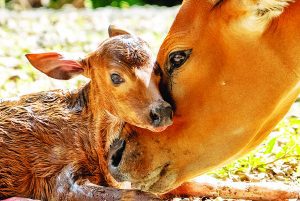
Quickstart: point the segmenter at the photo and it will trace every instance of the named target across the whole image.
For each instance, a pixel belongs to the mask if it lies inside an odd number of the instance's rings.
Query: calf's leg
[[[148,193],[137,190],[125,190],[108,187],[101,186],[91,183],[88,179],[84,178],[84,174],[82,174],[82,170],[76,165],[70,165],[63,170],[57,177],[57,182],[55,190],[53,193],[52,199],[56,201],[97,201],[101,200],[112,201],[157,201],[161,200],[153,194]]]

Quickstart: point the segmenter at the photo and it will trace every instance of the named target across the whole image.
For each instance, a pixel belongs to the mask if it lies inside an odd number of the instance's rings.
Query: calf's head
[[[162,99],[158,87],[160,80],[160,69],[156,69],[150,49],[147,43],[139,37],[134,36],[123,30],[110,26],[109,31],[110,38],[101,43],[97,50],[91,53],[85,59],[77,60],[67,59],[62,55],[54,52],[37,54],[27,54],[26,56],[32,65],[36,68],[52,78],[66,80],[76,75],[81,74],[91,79],[90,100],[91,108],[96,111],[92,112],[104,111],[134,125],[154,131],[162,131],[172,123],[172,109],[170,105]]]

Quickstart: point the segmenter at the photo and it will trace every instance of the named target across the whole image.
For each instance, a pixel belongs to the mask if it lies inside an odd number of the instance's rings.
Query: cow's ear
[[[115,37],[113,36],[123,35],[130,34],[130,33],[114,25],[110,25],[108,29],[109,37]]]
[[[230,19],[228,24],[232,30],[238,33],[238,32],[255,35],[261,35],[265,31],[272,20],[277,17],[283,13],[285,8],[293,1],[291,0],[230,0],[226,1],[214,1],[218,4],[220,4],[217,9],[222,9],[224,14],[228,17],[223,19]]]
[[[66,59],[65,57],[58,53],[54,52],[47,52],[49,53],[45,53],[27,54],[25,55],[31,64],[37,69],[50,77],[57,79],[63,80],[67,80],[73,77],[82,73],[83,73],[84,69],[82,62],[76,61],[78,60]]]

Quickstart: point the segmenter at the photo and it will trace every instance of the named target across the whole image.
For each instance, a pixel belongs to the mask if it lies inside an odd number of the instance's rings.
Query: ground
[[[94,10],[76,10],[69,7],[59,11],[42,9],[37,10],[17,11],[0,10],[0,97],[5,98],[49,89],[62,88],[73,89],[86,82],[85,78],[79,77],[69,81],[57,81],[49,78],[43,75],[31,67],[23,55],[30,52],[36,52],[55,51],[68,53],[75,58],[82,57],[87,53],[95,49],[99,43],[108,37],[107,30],[109,24],[116,24],[140,36],[150,43],[154,53],[156,53],[170,26],[176,14],[178,7],[171,8],[159,7],[136,7],[121,10],[114,8],[105,8]],[[291,185],[296,185],[300,183],[300,169],[299,165],[300,153],[300,99],[293,106],[290,112],[280,123],[265,142],[253,152],[243,158],[209,174],[219,179],[234,181],[279,181],[287,183]],[[191,198],[191,200],[202,200],[199,198]],[[214,200],[222,201],[221,197]]]

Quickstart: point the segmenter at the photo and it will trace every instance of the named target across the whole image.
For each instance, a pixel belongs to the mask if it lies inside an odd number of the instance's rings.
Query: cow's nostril
[[[118,167],[122,159],[123,153],[125,149],[126,145],[126,141],[124,140],[120,140],[115,142],[114,142],[111,147],[111,155],[110,153],[111,157],[110,158],[111,162],[111,166],[116,167]]]

